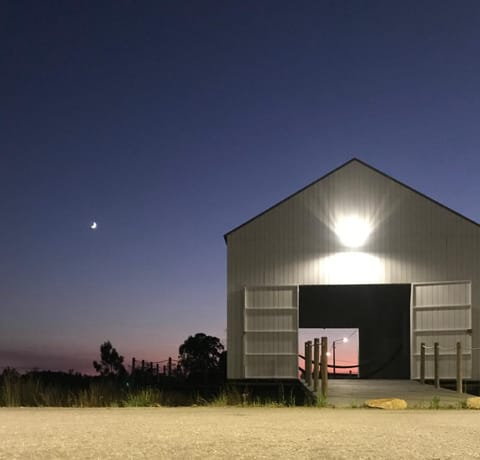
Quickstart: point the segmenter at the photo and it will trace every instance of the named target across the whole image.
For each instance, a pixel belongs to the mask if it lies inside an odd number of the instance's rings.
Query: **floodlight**
[[[349,216],[340,219],[335,226],[335,232],[338,236],[342,244],[351,248],[357,248],[363,245],[366,241],[372,230],[371,225],[366,220],[356,216]]]

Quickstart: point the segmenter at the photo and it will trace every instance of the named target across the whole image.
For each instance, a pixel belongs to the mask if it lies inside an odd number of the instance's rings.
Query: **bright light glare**
[[[380,259],[376,256],[360,252],[347,251],[334,254],[321,259],[321,272],[324,274],[326,282],[332,284],[348,284],[377,282],[384,282],[384,266]]]
[[[326,353],[327,358],[328,357],[332,354],[328,351]]]
[[[345,337],[342,339],[343,343],[347,343],[348,342],[348,338],[346,337]]]
[[[342,244],[351,248],[357,248],[363,245],[372,231],[370,224],[366,220],[356,216],[350,216],[339,219],[335,227],[335,232],[338,236]]]

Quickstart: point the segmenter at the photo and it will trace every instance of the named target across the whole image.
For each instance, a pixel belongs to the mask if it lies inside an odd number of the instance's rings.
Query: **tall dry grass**
[[[17,407],[21,406],[38,407],[139,407],[166,406],[186,406],[199,403],[199,398],[191,391],[180,391],[172,389],[164,389],[152,387],[132,388],[126,386],[124,382],[112,380],[92,380],[81,387],[73,387],[66,385],[47,383],[34,376],[21,376],[13,374],[11,375],[1,375],[0,380],[0,406],[7,407]]]
[[[209,392],[190,389],[163,388],[158,386],[127,386],[126,382],[108,379],[78,377],[77,380],[67,377],[66,381],[42,378],[34,373],[22,376],[14,372],[4,372],[0,377],[0,406],[15,407],[21,406],[42,407],[142,407],[169,406],[252,406],[289,407],[297,405],[297,400],[292,389],[284,389],[282,385],[275,391],[256,392],[246,389],[240,390],[234,386],[226,386],[219,390]]]

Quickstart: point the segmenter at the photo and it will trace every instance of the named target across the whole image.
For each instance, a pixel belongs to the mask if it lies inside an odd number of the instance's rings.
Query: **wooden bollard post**
[[[171,376],[172,374],[172,359],[170,356],[168,359],[168,376]]]
[[[439,388],[440,387],[439,368],[439,343],[435,341],[434,346],[434,384],[435,388]]]
[[[323,398],[327,398],[328,388],[328,359],[327,355],[328,347],[328,341],[327,337],[322,337],[321,340],[321,390]]]
[[[422,342],[421,344],[420,355],[420,383],[423,384],[425,383],[425,343]]]
[[[145,360],[142,360],[141,363],[141,369],[143,373],[145,369]]]
[[[133,374],[135,370],[135,368],[136,360],[134,356],[132,359],[131,372],[131,374]]]
[[[307,341],[305,345],[305,380],[308,387],[312,384],[312,356],[311,352],[312,348],[312,344],[311,341]]]
[[[153,375],[153,362],[150,362],[150,371]]]
[[[313,373],[314,391],[316,392],[318,391],[319,375],[319,370],[320,348],[320,343],[318,338],[314,338],[314,364]]]
[[[166,375],[167,373],[167,366],[165,365],[163,365],[163,374]]]
[[[308,384],[307,375],[307,368],[308,350],[308,342],[307,340],[304,344],[304,369],[303,378],[305,382],[305,384]]]
[[[456,347],[457,364],[456,387],[457,393],[462,393],[463,391],[463,383],[462,378],[463,380],[462,371],[462,349],[461,342],[457,342]]]
[[[159,374],[159,365],[157,362],[156,367],[156,373],[158,377]]]

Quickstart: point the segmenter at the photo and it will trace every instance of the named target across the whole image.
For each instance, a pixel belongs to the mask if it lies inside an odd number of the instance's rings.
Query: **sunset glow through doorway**
[[[358,377],[358,367],[339,367],[342,366],[358,366],[359,362],[359,329],[355,328],[300,328],[298,336],[299,338],[299,355],[303,356],[305,351],[304,345],[307,340],[313,343],[315,338],[327,337],[328,343],[328,362],[329,366],[333,366],[333,341],[336,341],[336,355],[335,359],[337,368],[335,373],[343,377],[349,376]],[[299,357],[299,367],[304,368],[304,360]],[[329,367],[329,374],[333,374],[333,367]],[[346,342],[342,341],[345,338],[349,340]]]

